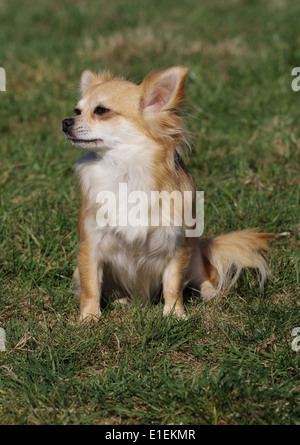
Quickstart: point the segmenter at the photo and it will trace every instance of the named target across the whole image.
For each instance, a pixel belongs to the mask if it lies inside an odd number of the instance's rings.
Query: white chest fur
[[[182,239],[183,227],[165,226],[152,227],[149,220],[148,226],[143,220],[140,224],[132,226],[130,223],[124,224],[126,217],[135,204],[126,200],[131,193],[137,191],[145,193],[149,198],[144,205],[149,207],[152,182],[151,177],[141,164],[131,165],[130,170],[120,163],[114,163],[109,157],[98,159],[94,153],[89,153],[79,160],[75,167],[79,176],[83,193],[88,203],[84,220],[85,230],[93,248],[99,264],[108,264],[125,289],[142,293],[146,297],[159,289],[161,284],[163,271],[175,252]],[[115,224],[100,225],[97,215],[104,202],[108,213],[115,214],[116,218]],[[125,184],[127,187],[120,188],[120,184]],[[125,189],[127,196],[121,196]],[[146,215],[149,209],[144,212],[141,206],[142,212]]]

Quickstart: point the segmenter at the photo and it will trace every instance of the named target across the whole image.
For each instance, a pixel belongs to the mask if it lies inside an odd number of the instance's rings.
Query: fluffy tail
[[[204,299],[208,300],[218,293],[221,289],[228,290],[233,286],[240,274],[243,268],[253,268],[258,270],[260,279],[261,288],[266,278],[270,273],[265,260],[259,251],[266,251],[270,249],[267,242],[273,239],[272,234],[262,233],[258,233],[256,229],[247,229],[245,230],[232,232],[209,240],[200,240],[200,247],[206,270],[209,280],[204,282],[201,288],[201,293]]]

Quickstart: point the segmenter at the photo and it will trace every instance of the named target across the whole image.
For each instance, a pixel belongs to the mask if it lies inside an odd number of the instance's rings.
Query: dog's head
[[[176,66],[149,73],[140,85],[118,78],[113,78],[109,72],[105,72],[98,74],[90,70],[86,70],[82,73],[80,85],[81,98],[75,109],[76,116],[62,120],[64,135],[75,145],[81,148],[97,151],[104,149],[118,149],[126,147],[141,145],[145,142],[145,138],[154,140],[159,143],[165,140],[171,140],[181,136],[185,130],[178,112],[184,97],[183,91],[184,83],[188,70],[182,66]]]

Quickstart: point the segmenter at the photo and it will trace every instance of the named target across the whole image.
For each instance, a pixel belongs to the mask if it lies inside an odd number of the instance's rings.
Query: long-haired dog
[[[180,150],[186,142],[186,130],[180,111],[184,97],[184,85],[188,70],[183,66],[176,66],[149,73],[140,85],[113,76],[108,72],[96,73],[88,69],[82,73],[80,85],[81,97],[75,109],[76,116],[63,120],[63,131],[68,140],[78,147],[89,150],[87,154],[76,163],[76,169],[81,186],[82,205],[80,210],[78,223],[79,239],[78,267],[73,276],[80,284],[80,319],[99,319],[101,295],[113,295],[123,301],[134,296],[145,302],[162,290],[164,299],[164,316],[171,312],[180,317],[185,317],[183,302],[183,290],[188,287],[198,290],[206,302],[223,289],[229,288],[236,280],[242,268],[256,268],[259,272],[262,284],[269,270],[260,252],[268,249],[267,240],[273,239],[271,235],[252,229],[237,231],[205,240],[186,235],[190,227],[184,221],[180,224],[175,223],[187,204],[195,216],[195,187],[182,159]],[[159,210],[163,207],[164,199],[175,191],[182,199],[180,207],[177,200],[171,200],[169,224],[164,224],[162,214],[158,219],[158,224],[128,224],[127,216],[134,207],[134,201],[129,202],[123,192],[125,185],[127,193],[147,198],[138,207],[145,217],[150,212],[152,203],[150,196],[152,191],[159,193]],[[107,224],[99,222],[99,216],[105,217]],[[113,221],[109,220],[108,214],[113,215]]]

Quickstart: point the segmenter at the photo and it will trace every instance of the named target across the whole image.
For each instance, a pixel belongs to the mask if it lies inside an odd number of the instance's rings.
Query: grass
[[[297,258],[299,250],[299,197],[300,93],[291,91],[292,67],[300,65],[298,6],[293,0],[260,1],[232,0],[191,1],[168,0],[124,1],[80,0],[0,1],[0,65],[6,69],[7,92],[0,92],[1,206],[1,279],[0,324],[7,332],[7,352],[0,353],[0,424],[11,424],[299,424],[299,354],[292,350],[292,329],[300,325]],[[71,114],[78,97],[77,87],[81,71],[88,67],[98,70],[108,68],[138,82],[154,67],[183,64],[189,67],[186,118],[192,137],[193,152],[187,163],[199,190],[205,190],[205,237],[245,227],[259,227],[276,235],[269,261],[274,275],[261,295],[253,275],[245,272],[229,295],[206,305],[194,295],[185,301],[189,321],[177,321],[162,318],[162,301],[145,308],[107,306],[98,325],[84,327],[78,323],[78,304],[69,285],[75,264],[77,244],[76,221],[79,204],[78,188],[71,168],[80,155],[61,135],[61,120]]]

